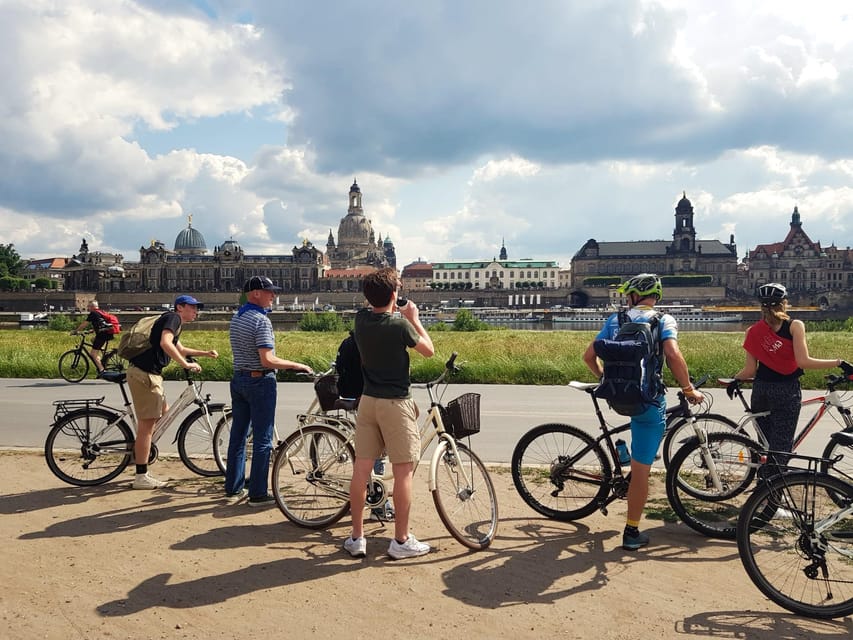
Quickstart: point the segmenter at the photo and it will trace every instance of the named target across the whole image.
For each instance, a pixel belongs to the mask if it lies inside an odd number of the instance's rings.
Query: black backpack
[[[339,347],[336,358],[336,369],[338,377],[337,384],[339,397],[351,399],[358,398],[362,395],[364,385],[360,354],[353,334],[352,332],[343,340]]]
[[[595,353],[603,362],[604,373],[600,384],[595,393],[596,397],[607,401],[611,408],[621,415],[632,416],[640,414],[652,404],[656,404],[658,396],[665,390],[661,373],[663,358],[663,350],[660,335],[660,314],[656,313],[647,321],[631,321],[625,311],[619,311],[619,330],[614,339],[598,339],[593,344]]]

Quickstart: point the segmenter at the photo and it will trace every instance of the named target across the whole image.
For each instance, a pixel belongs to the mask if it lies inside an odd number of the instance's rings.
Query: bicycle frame
[[[97,407],[102,408],[115,414],[115,418],[106,425],[95,435],[95,439],[101,436],[103,432],[127,418],[135,437],[138,430],[138,422],[129,396],[124,381],[119,378],[118,382],[123,399],[123,407],[121,408],[104,403],[105,396],[96,399],[60,400],[53,403],[56,407],[54,418],[54,424],[63,416],[75,408],[84,408]],[[209,396],[205,399],[201,394],[202,383],[194,381],[187,375],[187,385],[176,400],[155,424],[152,434],[152,446],[156,444],[169,427],[174,423],[180,414],[192,404],[197,404],[202,407],[206,407],[209,401]],[[211,439],[213,435],[213,427],[210,423],[210,411],[205,411],[211,432]],[[177,442],[177,432],[172,443]],[[111,443],[101,443],[101,447]]]
[[[430,408],[419,427],[421,441],[420,456],[414,463],[413,474],[417,469],[424,455],[434,440],[438,439],[446,444],[453,454],[458,456],[458,450],[455,439],[446,431],[441,413],[442,405],[433,388],[443,383],[447,386],[446,378],[449,372],[453,370],[455,353],[448,362],[442,374],[436,379],[421,385],[411,384],[411,388],[426,389],[430,403]],[[345,442],[341,445],[354,444],[355,432],[355,424],[351,419],[326,412],[317,412],[319,401],[316,394],[306,414],[297,414],[297,431],[301,432],[304,427],[318,424],[330,427],[340,432],[345,438]],[[375,506],[387,496],[394,495],[385,487],[384,480],[392,478],[392,472],[387,469],[383,475],[372,473],[367,500],[367,506]],[[442,451],[442,447],[437,445],[430,459],[430,468],[434,468]],[[332,462],[329,458],[326,465],[317,469],[319,475],[325,473]],[[344,492],[327,486],[326,490],[344,497]],[[462,468],[462,476],[466,483],[471,483],[466,469]],[[429,488],[432,492],[436,488],[430,473]]]
[[[853,418],[850,410],[843,402],[837,387],[849,381],[845,376],[829,375],[825,377],[827,381],[827,392],[823,395],[803,400],[801,404],[801,408],[818,405],[813,415],[795,435],[791,451],[796,451],[825,415],[834,407],[842,418],[843,426],[842,431],[853,431]],[[740,384],[747,381],[740,381],[733,379],[721,378],[717,381],[731,388],[730,397],[738,397],[744,407],[745,413],[738,421],[738,432],[748,436],[747,425],[752,425],[758,437],[758,443],[766,449],[768,442],[758,423],[757,418],[769,415],[770,411],[762,412],[753,412],[743,393]]]

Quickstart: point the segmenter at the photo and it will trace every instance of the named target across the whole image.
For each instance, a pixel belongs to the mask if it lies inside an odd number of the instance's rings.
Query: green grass
[[[411,354],[412,380],[421,382],[437,376],[452,352],[456,351],[464,368],[453,380],[462,383],[502,384],[565,384],[572,380],[592,381],[592,376],[581,360],[581,355],[595,334],[590,331],[537,331],[504,330],[476,332],[436,332],[431,334],[437,350],[435,358],[425,359],[415,353]],[[60,354],[77,345],[77,339],[64,332],[43,330],[0,330],[0,377],[17,378],[58,378],[57,364]],[[742,332],[681,332],[679,343],[693,375],[697,377],[707,373],[715,377],[731,376],[743,366]],[[307,363],[316,370],[324,370],[333,359],[346,332],[315,332],[289,331],[277,333],[276,354],[283,358]],[[231,354],[227,331],[192,330],[183,333],[182,342],[189,347],[218,350],[219,360],[201,359],[204,380],[228,380],[232,372]],[[853,359],[849,333],[829,331],[808,333],[810,353],[815,357]],[[823,389],[823,376],[830,370],[811,370],[801,379],[805,389]],[[167,378],[178,379],[182,373],[172,364],[164,373]],[[667,384],[674,385],[674,381],[666,368]],[[291,373],[287,379],[297,379]]]

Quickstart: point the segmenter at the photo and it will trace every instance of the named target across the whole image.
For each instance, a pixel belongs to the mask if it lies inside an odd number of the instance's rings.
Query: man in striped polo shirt
[[[233,317],[230,326],[230,340],[234,362],[234,373],[230,385],[232,404],[232,423],[228,448],[225,490],[228,497],[239,498],[246,494],[245,482],[246,446],[250,425],[252,430],[253,446],[248,492],[249,506],[265,506],[273,503],[274,499],[268,492],[268,474],[272,445],[277,394],[275,369],[292,369],[309,373],[313,370],[306,365],[276,357],[272,323],[267,316],[277,291],[281,290],[266,276],[253,276],[243,285],[247,301]]]

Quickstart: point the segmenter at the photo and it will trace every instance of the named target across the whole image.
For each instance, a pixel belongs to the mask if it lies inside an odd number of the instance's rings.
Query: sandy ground
[[[348,517],[330,531],[312,531],[291,525],[275,506],[260,511],[224,500],[220,481],[192,476],[178,461],[160,460],[151,469],[155,476],[175,479],[170,489],[154,492],[130,491],[130,472],[116,481],[91,489],[67,486],[51,475],[40,454],[7,451],[0,455],[0,473],[5,487],[0,502],[0,534],[5,544],[0,575],[0,637],[14,639],[347,637],[477,638],[534,637],[587,638],[812,638],[848,640],[853,634],[853,619],[814,621],[792,615],[763,598],[743,571],[734,543],[705,539],[675,523],[645,521],[653,545],[639,552],[623,552],[619,546],[625,504],[613,503],[608,517],[598,513],[576,524],[548,521],[528,509],[515,492],[508,472],[493,473],[502,511],[499,536],[487,551],[468,552],[445,532],[435,512],[422,470],[415,478],[414,533],[435,547],[427,557],[394,562],[385,555],[392,531],[376,523],[367,524],[368,558],[356,561],[339,549],[350,528]],[[663,483],[657,481],[652,491],[659,496]]]

